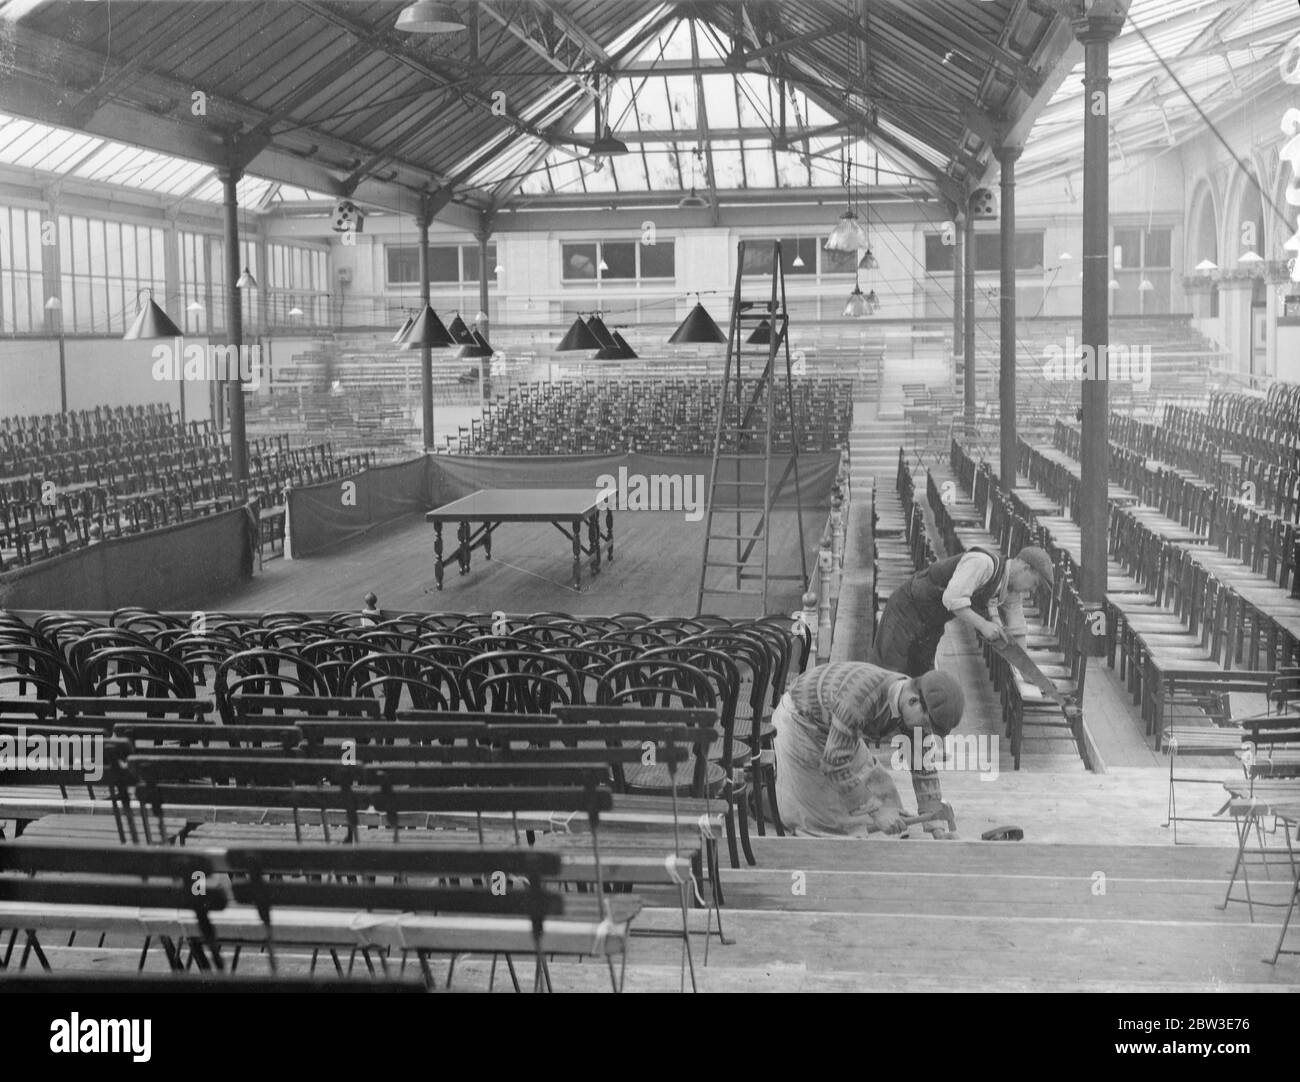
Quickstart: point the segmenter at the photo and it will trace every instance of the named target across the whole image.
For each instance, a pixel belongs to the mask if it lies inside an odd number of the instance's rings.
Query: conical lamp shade
[[[615,136],[607,125],[604,134],[594,141],[589,152],[590,157],[629,154],[629,147]]]
[[[594,334],[588,325],[578,316],[556,348],[556,351],[592,351],[602,348],[602,343]]]
[[[637,359],[638,355],[630,345],[617,330],[611,332],[615,343],[622,353],[622,359]]]
[[[429,348],[433,349],[446,348],[455,344],[444,325],[430,305],[426,304],[423,309],[416,317],[401,345],[406,349]]]
[[[447,327],[447,331],[454,343],[465,346],[474,345],[474,337],[469,328],[458,313],[453,320]]]
[[[762,345],[766,345],[770,344],[771,338],[771,325],[769,321],[765,319],[753,329],[754,330],[746,340],[748,344]]]
[[[600,343],[602,350],[614,349],[618,348],[610,331],[598,315],[593,315],[587,319],[587,326]]]
[[[667,340],[669,344],[719,344],[727,342],[727,338],[700,302],[697,302],[679,327]]]
[[[414,315],[408,315],[396,333],[391,340],[395,344],[401,343],[413,324],[414,322]]]
[[[181,337],[183,333],[150,296],[141,307],[131,326],[124,335],[124,340],[171,338]]]
[[[484,336],[478,330],[469,331],[470,341],[462,346],[457,355],[460,358],[487,358],[492,356],[494,351]]]

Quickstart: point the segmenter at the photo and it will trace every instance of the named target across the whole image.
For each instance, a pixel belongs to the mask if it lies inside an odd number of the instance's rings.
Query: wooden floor
[[[573,590],[571,542],[550,524],[503,524],[495,533],[492,560],[485,560],[481,549],[473,553],[470,574],[461,576],[454,564],[445,570],[444,590],[437,591],[433,568],[434,529],[419,516],[408,517],[328,553],[299,560],[271,559],[247,586],[209,602],[213,608],[234,610],[311,609],[360,609],[365,593],[373,590],[386,611],[527,612],[558,611],[579,614],[606,614],[622,611],[678,615],[695,613],[705,524],[686,521],[680,512],[624,512],[614,514],[614,563],[603,562],[599,576],[590,576],[589,559],[584,557],[581,590]],[[801,575],[795,513],[774,513],[771,540],[773,573]],[[802,581],[773,582],[766,611],[789,613],[800,607]],[[724,615],[760,615],[757,598],[710,595],[704,610]],[[805,512],[804,527],[808,571],[815,567],[816,549],[825,516]],[[445,555],[451,552],[452,534],[447,534]],[[716,543],[712,559],[720,559]]]
[[[704,966],[704,910],[690,913],[698,984],[701,991],[1188,991],[1279,991],[1300,989],[1300,961],[1284,955],[1276,966],[1265,963],[1278,937],[1277,909],[1250,922],[1244,904],[1218,910],[1233,852],[1226,848],[886,840],[766,839],[755,844],[760,867],[726,873],[727,903],[722,916],[730,946],[712,940]],[[638,935],[633,941],[627,975],[627,991],[677,991],[681,940]],[[107,972],[131,970],[138,959],[138,945],[54,947],[49,937],[45,947],[56,967],[76,961]],[[610,980],[603,964],[555,961],[552,970],[556,990],[607,991]],[[490,964],[486,958],[460,958],[455,965],[455,988],[486,989]],[[644,931],[680,929],[681,911],[662,905],[646,910],[634,925]],[[305,954],[283,951],[282,973],[305,972],[310,960]],[[1255,897],[1270,901],[1286,896],[1277,875],[1273,882],[1257,884]],[[265,961],[245,952],[240,969],[264,969]],[[495,988],[511,988],[501,965]],[[444,961],[435,968],[442,980],[448,971]]]

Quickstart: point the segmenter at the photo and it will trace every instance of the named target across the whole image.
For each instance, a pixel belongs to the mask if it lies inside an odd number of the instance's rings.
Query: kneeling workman
[[[800,834],[819,836],[851,835],[862,836],[876,830],[899,834],[904,827],[898,793],[889,771],[867,747],[901,734],[912,740],[918,729],[941,739],[961,721],[965,700],[959,682],[946,672],[930,672],[916,679],[863,662],[837,662],[811,669],[795,679],[774,713],[777,802],[783,822]],[[936,771],[911,771],[919,815],[936,810],[943,799]],[[942,822],[925,823],[924,829],[938,837],[950,837]]]

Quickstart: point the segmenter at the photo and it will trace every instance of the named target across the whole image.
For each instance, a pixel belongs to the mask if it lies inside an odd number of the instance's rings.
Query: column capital
[[[1015,144],[1000,144],[994,147],[994,154],[999,163],[1004,165],[1009,162],[1014,163],[1023,154],[1024,146]]]
[[[1123,28],[1128,7],[1128,0],[1071,0],[1067,10],[1075,37],[1084,45],[1106,43],[1117,37]]]

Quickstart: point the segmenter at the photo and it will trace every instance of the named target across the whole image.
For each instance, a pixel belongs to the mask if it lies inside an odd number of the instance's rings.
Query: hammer
[[[946,827],[949,832],[956,832],[955,815],[951,806],[946,800],[941,800],[937,808],[927,813],[911,816],[904,816],[901,820],[905,826],[909,827],[941,819],[946,820]],[[880,832],[882,828],[873,826],[867,833],[873,833]]]

